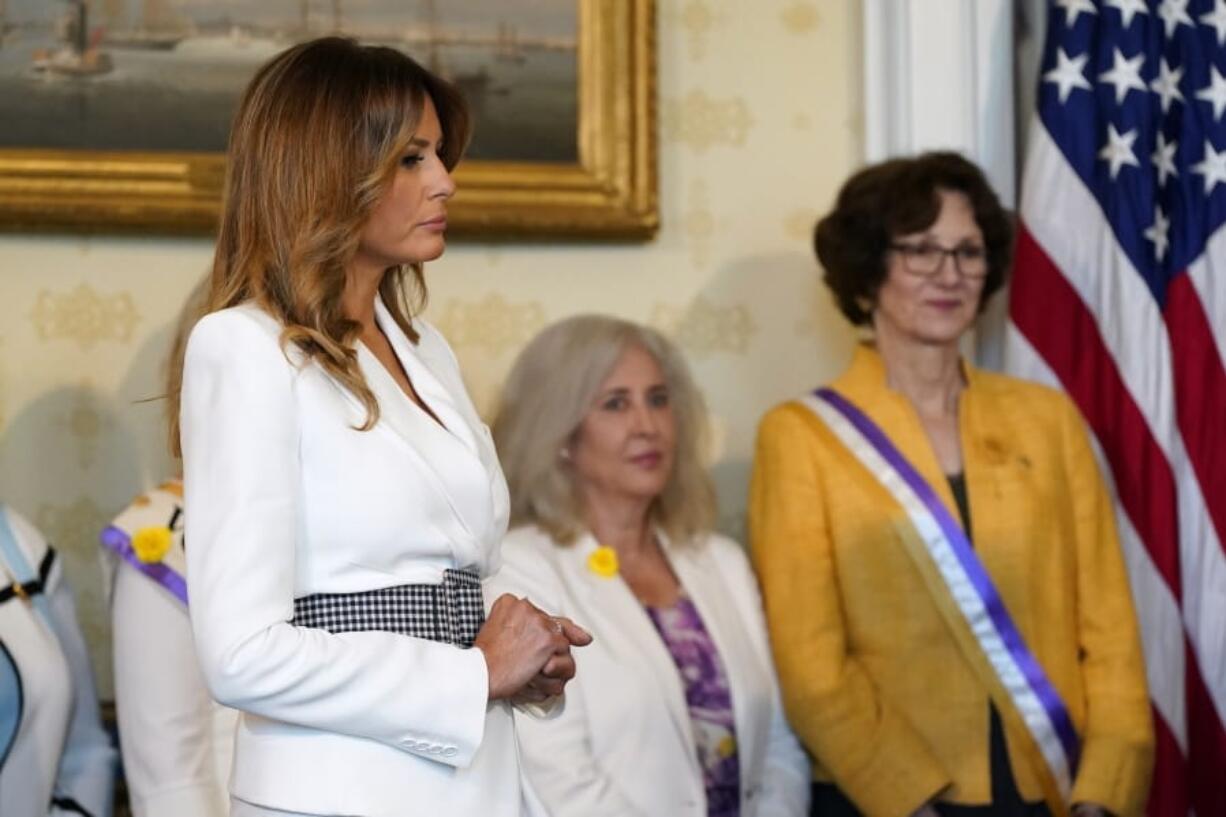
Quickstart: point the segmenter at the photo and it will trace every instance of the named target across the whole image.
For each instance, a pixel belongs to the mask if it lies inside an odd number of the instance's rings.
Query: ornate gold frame
[[[658,228],[655,109],[655,0],[578,0],[579,4],[579,161],[573,164],[467,161],[457,171],[458,193],[449,214],[455,232],[482,237],[540,237],[649,239]],[[223,153],[114,153],[65,150],[0,150],[0,228],[9,232],[42,229],[100,232],[208,233],[215,229],[224,174]]]

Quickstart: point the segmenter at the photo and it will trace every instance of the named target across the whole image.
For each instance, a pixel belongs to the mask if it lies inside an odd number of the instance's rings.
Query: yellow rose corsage
[[[619,570],[619,565],[616,552],[613,548],[606,546],[598,546],[589,556],[587,562],[588,569],[597,575],[606,578],[611,578],[617,575]]]
[[[131,542],[134,553],[141,562],[148,563],[160,562],[170,549],[172,542],[172,531],[166,526],[150,526],[138,530],[132,538]]]

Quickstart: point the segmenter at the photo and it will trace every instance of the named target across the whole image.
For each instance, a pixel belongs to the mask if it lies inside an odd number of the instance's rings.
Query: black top
[[[972,540],[971,519],[969,504],[969,498],[964,473],[959,473],[952,475],[946,475],[947,480],[954,497],[962,524],[968,540]]]
[[[1028,803],[1023,800],[1017,789],[1011,768],[1000,714],[995,704],[989,701],[990,714],[989,733],[990,768],[992,804],[985,813],[984,807],[964,808],[947,804],[940,804],[940,813],[950,815],[990,814],[994,817],[1037,817],[1050,814],[1044,803]],[[963,528],[969,542],[973,545],[971,518],[968,492],[964,473],[945,475],[957,505]]]

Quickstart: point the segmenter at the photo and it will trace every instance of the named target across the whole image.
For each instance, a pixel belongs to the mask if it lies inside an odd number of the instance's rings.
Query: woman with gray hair
[[[577,679],[569,686],[563,712],[550,722],[516,717],[525,774],[554,817],[617,815],[802,815],[808,811],[807,761],[783,717],[756,582],[739,545],[711,531],[716,499],[703,460],[707,413],[683,360],[671,343],[653,330],[610,317],[583,314],[544,329],[522,352],[509,377],[493,432],[511,492],[511,530],[503,544],[504,567],[491,581],[497,592],[513,592],[554,613],[583,621],[595,639],[576,659]]]

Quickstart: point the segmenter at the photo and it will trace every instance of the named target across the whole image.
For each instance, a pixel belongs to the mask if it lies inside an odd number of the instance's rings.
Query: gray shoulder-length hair
[[[571,317],[545,328],[522,350],[508,378],[492,431],[511,493],[511,525],[536,524],[561,544],[571,544],[586,528],[580,496],[568,463],[561,456],[594,404],[599,389],[626,350],[638,346],[650,354],[661,368],[668,389],[677,431],[677,446],[672,475],[649,513],[673,543],[688,543],[712,528],[716,511],[715,490],[706,468],[708,425],[705,405],[680,351],[658,331],[623,320],[595,314]]]

